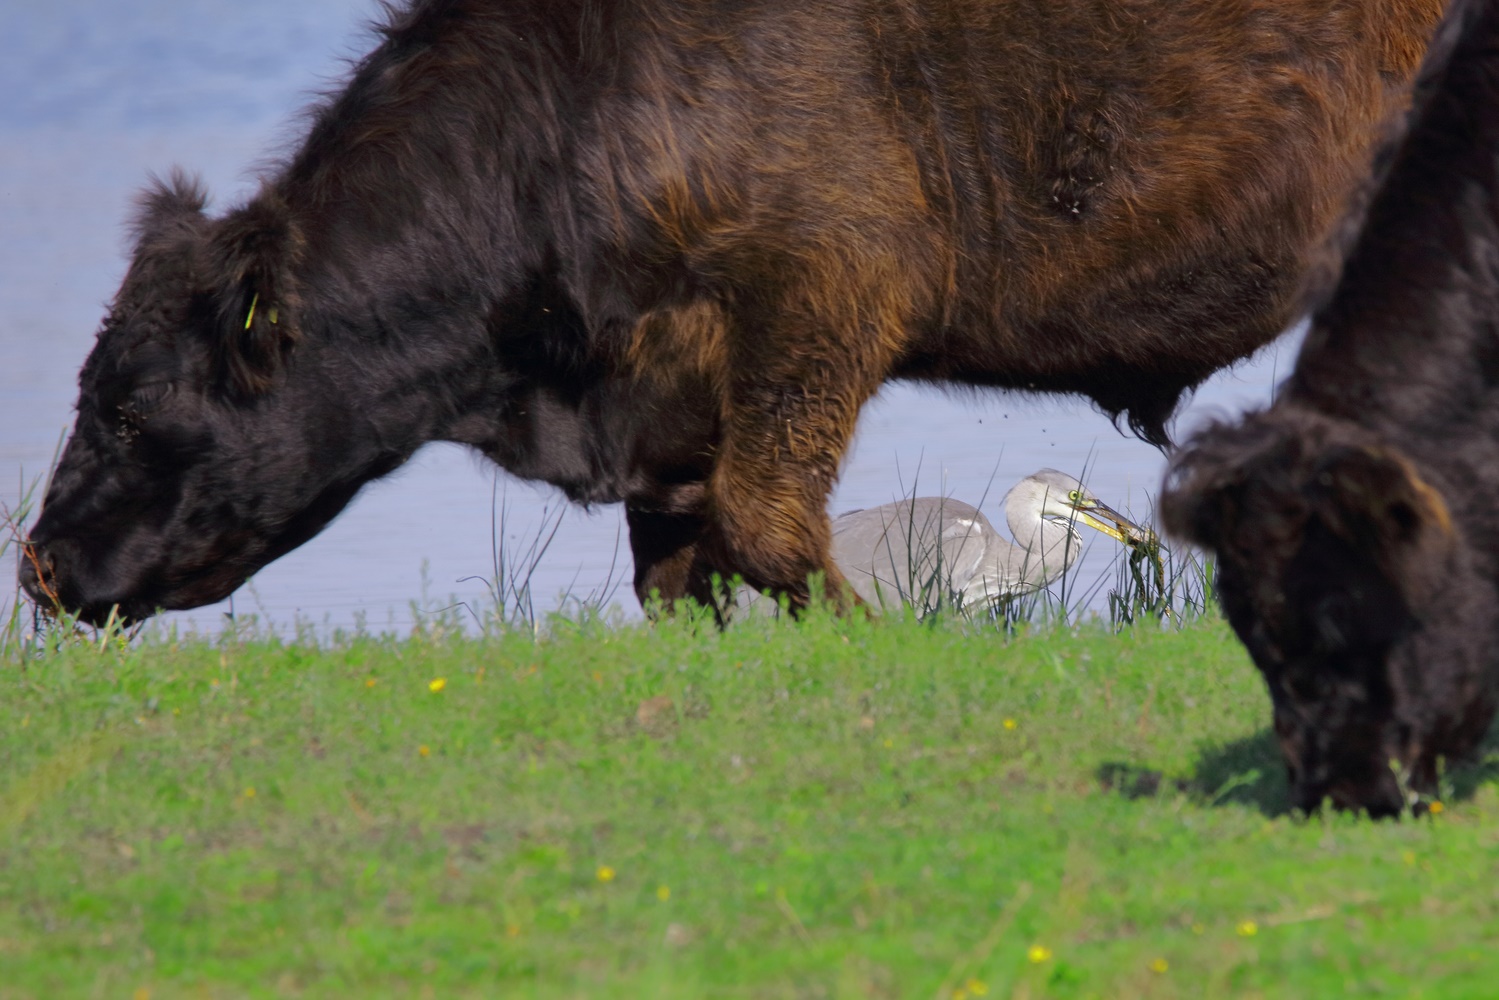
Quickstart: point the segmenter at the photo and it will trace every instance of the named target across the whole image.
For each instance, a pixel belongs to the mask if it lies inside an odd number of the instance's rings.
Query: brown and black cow
[[[1460,0],[1423,76],[1419,118],[1398,148],[1335,292],[1320,310],[1293,374],[1272,406],[1239,424],[1210,427],[1175,458],[1162,509],[1170,529],[1218,551],[1220,593],[1228,617],[1265,677],[1297,807],[1314,810],[1324,799],[1377,815],[1397,814],[1437,790],[1440,763],[1472,752],[1492,720],[1499,697],[1499,2]]]
[[[26,590],[96,619],[211,603],[324,527],[366,482],[392,471],[428,440],[467,443],[517,476],[554,483],[579,503],[625,503],[639,593],[712,600],[714,573],[805,601],[815,572],[839,592],[824,506],[863,403],[892,377],[1082,394],[1156,443],[1182,391],[1270,339],[1299,315],[1307,277],[1329,269],[1338,229],[1383,137],[1408,106],[1410,86],[1443,7],[1439,0],[764,0],[421,0],[396,14],[342,91],[315,111],[305,139],[248,203],[208,217],[203,191],[177,176],[141,198],[133,260],[81,376],[77,421],[22,564]]]

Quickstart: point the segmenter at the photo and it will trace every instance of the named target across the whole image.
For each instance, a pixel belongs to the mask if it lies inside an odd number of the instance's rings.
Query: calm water
[[[98,321],[124,270],[124,226],[134,193],[149,174],[181,165],[207,180],[219,209],[252,191],[255,168],[296,140],[299,108],[342,76],[348,59],[371,46],[364,24],[377,8],[364,0],[261,0],[249,5],[215,0],[50,0],[45,4],[5,4],[0,24],[8,43],[0,72],[0,247],[0,500],[13,504],[23,483],[45,470],[71,417],[75,374],[91,345]],[[317,539],[263,571],[233,599],[236,612],[255,611],[272,621],[407,627],[410,602],[484,601],[483,577],[493,576],[493,496],[502,499],[509,545],[523,545],[561,510],[562,524],[534,579],[544,604],[566,589],[583,595],[631,575],[620,509],[569,510],[552,490],[510,479],[456,446],[429,446],[395,476],[366,488],[348,511]],[[984,504],[998,525],[997,501],[1012,482],[1043,466],[1080,473],[1106,502],[1144,517],[1160,481],[1164,460],[1154,449],[1121,434],[1083,402],[995,393],[954,395],[893,384],[867,409],[831,508],[835,511],[887,502],[916,488]],[[1295,355],[1286,341],[1206,386],[1178,421],[1179,433],[1199,420],[1268,401],[1276,371],[1287,371]],[[1108,567],[1110,542],[1100,535],[1073,575],[1085,587]],[[172,618],[200,628],[216,629],[227,604]],[[625,587],[616,600],[633,614],[634,598]],[[0,609],[13,588],[0,585]]]

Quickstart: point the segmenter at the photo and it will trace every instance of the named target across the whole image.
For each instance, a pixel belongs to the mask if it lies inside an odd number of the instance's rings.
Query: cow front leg
[[[744,387],[727,421],[718,461],[710,481],[709,502],[710,537],[704,543],[711,562],[726,579],[737,574],[752,588],[785,596],[794,614],[806,608],[811,599],[810,578],[821,576],[826,597],[843,613],[860,604],[830,556],[831,528],[825,507],[862,404],[872,391],[868,386],[837,384],[824,377],[811,385],[765,383]]]
[[[718,610],[722,596],[714,593],[711,571],[705,558],[703,549],[708,522],[701,514],[658,512],[626,504],[626,517],[634,565],[634,589],[643,607],[652,611],[658,608],[669,611],[674,601],[689,598]]]

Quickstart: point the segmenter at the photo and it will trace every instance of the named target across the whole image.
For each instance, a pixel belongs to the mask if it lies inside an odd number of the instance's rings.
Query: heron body
[[[1086,524],[1130,546],[1148,541],[1150,533],[1106,506],[1074,477],[1045,468],[1021,480],[1005,497],[1004,506],[1013,541],[1003,537],[979,509],[952,498],[919,497],[846,513],[833,520],[832,556],[857,594],[870,606],[889,609],[911,604],[922,614],[955,601],[966,607],[986,607],[1018,595],[1036,591],[1061,576],[1076,560],[1084,543],[1076,524]]]

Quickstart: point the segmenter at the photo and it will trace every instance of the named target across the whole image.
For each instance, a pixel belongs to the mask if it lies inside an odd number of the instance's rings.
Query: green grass
[[[0,997],[941,997],[1492,996],[1499,962],[1499,792],[1492,763],[1453,776],[1445,811],[1429,820],[1376,824],[1341,815],[1290,817],[1260,680],[1224,625],[1203,623],[1181,631],[1081,629],[1008,639],[991,629],[814,619],[797,625],[755,620],[722,633],[681,620],[655,627],[553,624],[538,641],[525,633],[472,638],[432,629],[402,641],[356,638],[325,643],[152,640],[6,658],[0,668]]]

